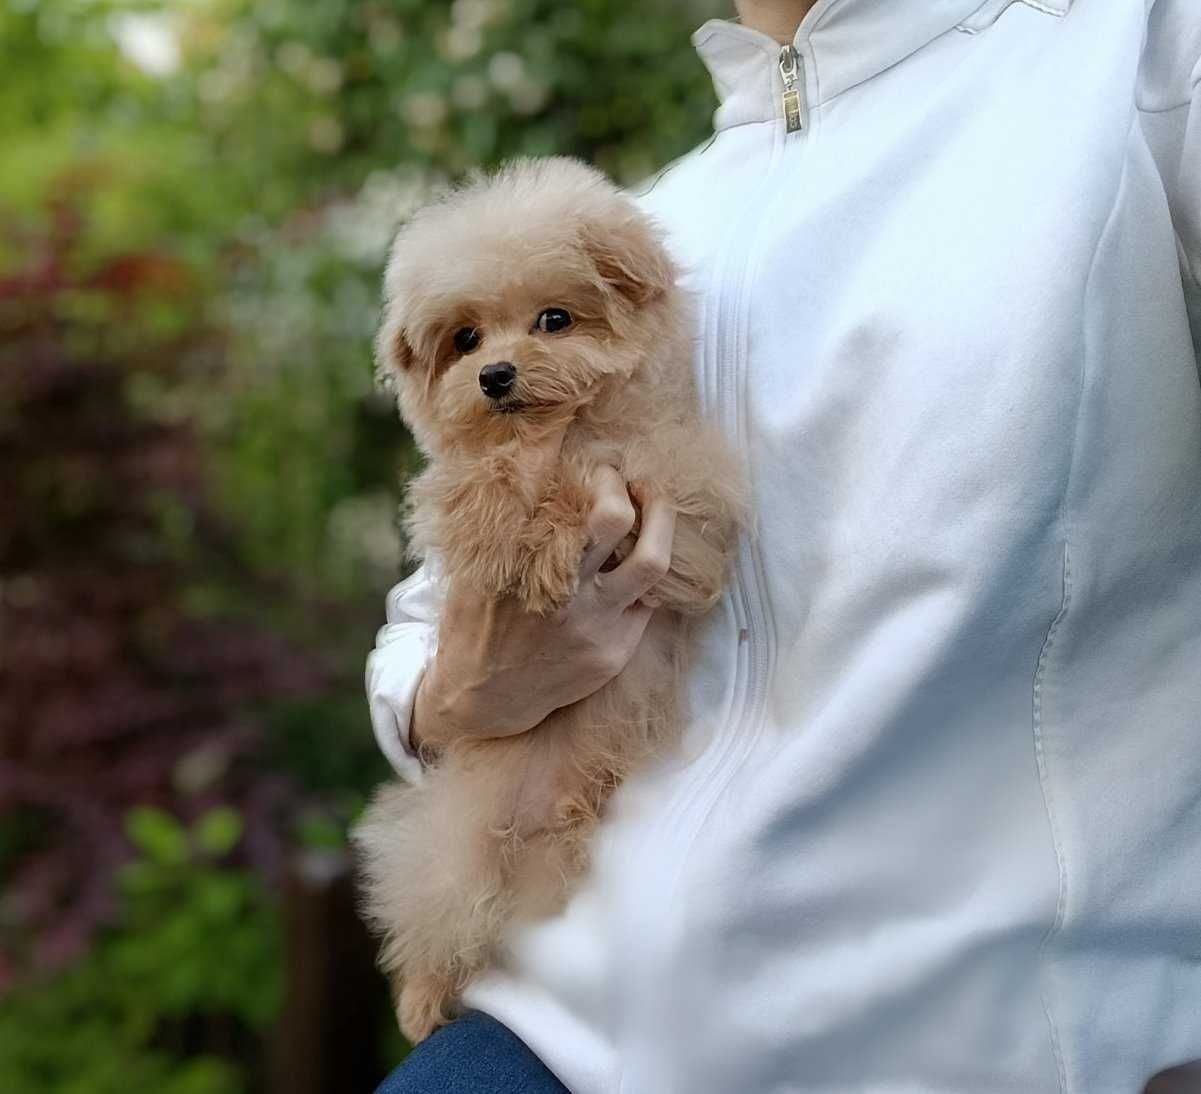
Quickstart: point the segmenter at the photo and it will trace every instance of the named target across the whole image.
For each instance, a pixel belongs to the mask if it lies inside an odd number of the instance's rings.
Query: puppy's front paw
[[[547,614],[567,603],[576,592],[580,561],[584,547],[584,534],[581,530],[571,535],[557,530],[545,538],[538,548],[527,556],[517,586],[517,594],[527,611]]]
[[[575,594],[578,584],[579,567],[586,541],[587,496],[580,490],[565,486],[543,503],[528,524],[522,538],[524,556],[517,581],[516,592],[527,610],[545,614],[553,611],[567,602]]]

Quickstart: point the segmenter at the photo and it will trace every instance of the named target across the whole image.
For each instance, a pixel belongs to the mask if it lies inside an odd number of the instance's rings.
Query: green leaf
[[[127,836],[137,849],[154,862],[164,865],[181,865],[189,859],[189,844],[186,831],[174,817],[162,810],[147,806],[136,806],[126,814],[125,825]]]
[[[193,835],[197,846],[203,853],[212,857],[221,857],[232,851],[242,837],[243,825],[241,817],[236,810],[228,806],[219,806],[202,815],[193,825]]]

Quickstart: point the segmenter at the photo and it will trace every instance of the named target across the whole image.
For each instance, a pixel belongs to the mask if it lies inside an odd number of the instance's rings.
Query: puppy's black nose
[[[483,366],[479,374],[479,383],[484,394],[491,398],[498,398],[506,394],[514,384],[516,377],[516,370],[513,364],[506,362],[498,362]]]

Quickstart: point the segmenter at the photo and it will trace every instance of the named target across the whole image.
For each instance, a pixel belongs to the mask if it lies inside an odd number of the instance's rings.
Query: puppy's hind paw
[[[430,1035],[435,1029],[451,1020],[454,990],[452,981],[448,978],[433,976],[418,976],[405,981],[401,989],[396,1008],[398,1023],[402,1033],[411,1044],[415,1045]]]

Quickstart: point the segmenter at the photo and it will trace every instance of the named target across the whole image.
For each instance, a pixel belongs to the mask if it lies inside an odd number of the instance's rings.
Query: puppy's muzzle
[[[484,394],[490,398],[498,399],[509,393],[516,380],[516,368],[510,362],[499,362],[486,365],[481,369],[479,376],[479,384]]]

